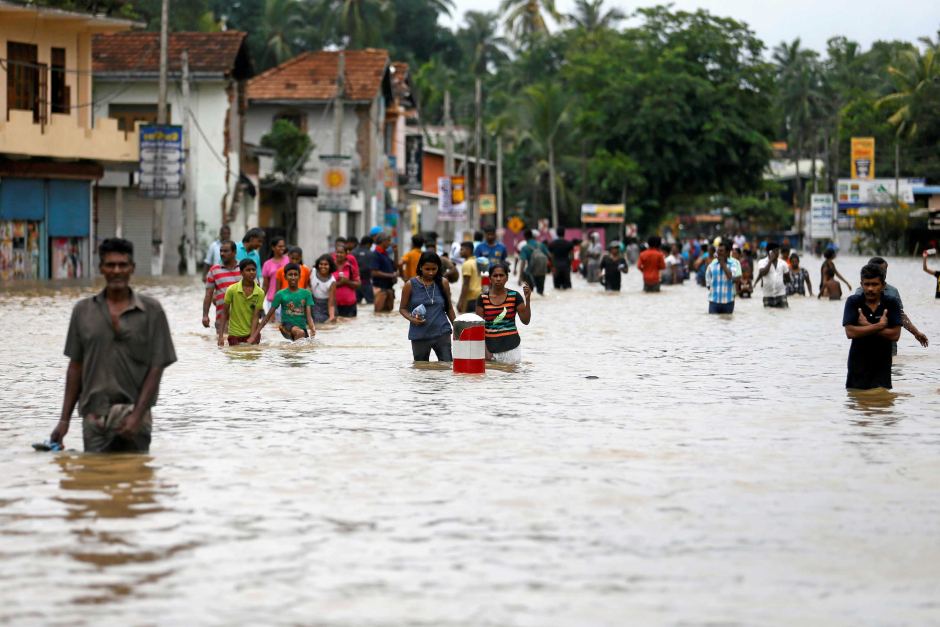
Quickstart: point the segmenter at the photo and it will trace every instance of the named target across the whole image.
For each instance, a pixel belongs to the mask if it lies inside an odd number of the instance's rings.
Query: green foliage
[[[293,183],[298,179],[302,164],[302,161],[313,147],[310,137],[299,129],[291,122],[280,118],[274,124],[270,132],[261,138],[261,146],[275,150],[275,171],[281,175],[286,181]]]
[[[856,218],[856,228],[858,235],[855,244],[861,254],[892,255],[899,255],[906,254],[905,245],[905,236],[910,224],[909,208],[902,205],[896,204],[892,206],[875,210],[869,215]]]

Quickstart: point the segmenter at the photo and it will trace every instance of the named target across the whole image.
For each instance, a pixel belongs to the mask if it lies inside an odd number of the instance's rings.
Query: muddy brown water
[[[29,443],[47,438],[59,412],[66,362],[62,352],[71,305],[95,287],[56,284],[0,287],[0,319],[4,320],[0,382],[0,624],[125,624],[510,625],[737,624],[924,624],[940,622],[940,302],[917,260],[892,260],[888,281],[900,288],[908,313],[935,344],[925,351],[905,332],[894,367],[895,392],[853,396],[843,390],[848,343],[841,330],[842,303],[793,298],[788,311],[764,311],[759,299],[740,301],[732,319],[707,316],[705,290],[692,284],[643,295],[635,268],[617,296],[577,281],[574,291],[535,297],[532,326],[523,329],[524,364],[474,378],[411,364],[404,319],[362,312],[358,320],[322,331],[313,343],[288,345],[267,330],[264,346],[219,350],[200,324],[201,288],[191,280],[138,281],[141,290],[160,299],[169,315],[179,360],[164,376],[151,453],[143,457],[35,453]],[[861,259],[845,256],[837,265],[856,285]],[[77,420],[65,443],[81,449]],[[820,262],[807,260],[815,286]]]

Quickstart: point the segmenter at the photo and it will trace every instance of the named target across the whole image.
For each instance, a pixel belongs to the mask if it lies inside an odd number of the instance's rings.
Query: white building
[[[192,179],[189,197],[195,203],[197,240],[196,257],[201,261],[210,242],[216,238],[220,225],[231,224],[234,238],[239,238],[248,219],[240,209],[247,186],[240,184],[245,82],[252,72],[243,32],[229,31],[213,33],[170,33],[168,49],[168,124],[185,125],[182,78],[182,53],[187,50],[190,75],[190,135],[189,139]],[[137,123],[155,123],[157,115],[159,62],[159,34],[151,32],[128,32],[94,37],[93,51],[95,119],[117,118],[119,129],[131,136],[135,136]],[[98,238],[120,235],[134,242],[138,273],[150,274],[154,201],[138,194],[136,165],[130,168],[106,170],[98,189]],[[186,261],[180,257],[184,226],[184,198],[165,200],[164,217],[163,274],[177,274]]]
[[[387,109],[392,97],[389,56],[386,50],[308,51],[249,80],[247,91],[248,108],[244,137],[252,152],[278,119],[287,119],[310,136],[313,146],[305,163],[299,166],[300,176],[296,213],[291,206],[283,182],[264,168],[269,155],[247,169],[252,183],[261,191],[256,198],[257,224],[271,235],[282,235],[303,248],[308,259],[330,249],[331,240],[338,235],[359,235],[384,222],[386,191],[385,185],[387,144],[393,139],[386,136]],[[336,99],[340,57],[343,54],[343,103],[339,154],[352,157],[352,194],[350,210],[336,214],[318,210],[317,196],[320,179],[320,155],[336,155],[334,105]]]

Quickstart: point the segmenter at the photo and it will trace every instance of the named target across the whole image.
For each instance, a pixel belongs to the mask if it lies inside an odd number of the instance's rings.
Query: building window
[[[290,122],[301,131],[305,133],[307,132],[306,116],[304,112],[296,111],[286,111],[277,114],[274,118],[274,122],[280,120],[284,120]]]
[[[40,66],[38,62],[38,49],[36,45],[7,41],[7,119],[9,119],[9,110],[13,109],[34,111],[34,122],[40,121],[40,112],[42,101],[40,85]]]
[[[70,89],[66,82],[66,52],[64,48],[54,48],[51,49],[51,75],[50,79],[51,91],[51,107],[52,113],[68,114],[70,110]]]
[[[113,103],[109,105],[109,117],[117,120],[119,130],[125,131],[125,137],[129,134],[134,132],[136,122],[141,122],[145,124],[155,124],[157,121],[157,104],[119,104]],[[167,120],[172,119],[170,116],[170,106],[168,103],[167,108]]]

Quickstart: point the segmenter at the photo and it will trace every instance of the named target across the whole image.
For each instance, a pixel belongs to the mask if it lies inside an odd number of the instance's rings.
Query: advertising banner
[[[875,173],[875,139],[871,137],[853,137],[851,140],[851,175],[853,179],[874,179]]]
[[[408,190],[422,189],[423,169],[423,137],[420,135],[408,135],[405,139],[405,179],[404,188]]]
[[[322,172],[321,183],[318,193],[318,211],[338,212],[349,211],[351,198],[350,182],[351,176],[351,157],[339,155],[322,155],[320,159]]]
[[[179,198],[182,194],[184,157],[182,139],[182,127],[177,125],[142,125],[140,129],[139,172],[139,194],[151,198]]]
[[[464,177],[439,177],[438,182],[438,220],[446,222],[458,222],[467,220],[467,209],[465,197]]]
[[[497,213],[496,200],[496,196],[493,194],[481,194],[479,202],[480,212],[481,215],[494,215]]]
[[[589,204],[581,204],[581,221],[585,223],[620,223],[624,222],[625,210],[625,205],[621,204],[615,205]]]
[[[833,194],[811,194],[811,205],[809,225],[810,237],[814,239],[833,239],[834,201]]]
[[[839,179],[837,184],[838,200],[839,209],[886,206],[894,203],[895,190],[896,184],[894,179]],[[913,203],[914,199],[913,189],[916,181],[910,179],[900,179],[897,183],[897,190],[900,202]]]

